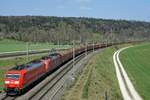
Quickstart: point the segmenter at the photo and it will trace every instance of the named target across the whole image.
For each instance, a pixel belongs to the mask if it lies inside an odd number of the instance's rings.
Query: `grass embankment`
[[[67,91],[63,97],[62,99],[67,100],[104,100],[106,99],[106,95],[109,100],[122,100],[122,98],[119,87],[115,71],[115,68],[113,62],[113,54],[116,49],[120,47],[110,47],[112,48],[108,48],[101,51],[100,53],[93,57],[91,59],[87,64],[83,70],[83,71],[76,80],[76,81],[73,86],[69,89]]]
[[[3,39],[5,40],[0,40],[0,52],[5,52],[20,51],[26,51],[27,49],[27,43],[25,42],[12,40]],[[69,45],[55,45],[47,43],[39,43],[33,44],[35,43],[29,43],[29,50],[35,50],[46,49],[50,49],[55,48],[53,49],[58,48],[68,48],[71,46]]]
[[[145,100],[150,100],[150,43],[145,43],[147,44],[144,44],[130,48],[121,52],[120,57],[122,63],[124,67],[127,72],[128,76],[129,76],[136,89],[142,97]]]

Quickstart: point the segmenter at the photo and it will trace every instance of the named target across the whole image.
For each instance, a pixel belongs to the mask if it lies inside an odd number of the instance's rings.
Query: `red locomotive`
[[[41,77],[45,75],[49,72],[54,69],[61,64],[61,56],[62,58],[61,54],[57,53],[53,53],[46,57],[41,58],[40,60],[32,61],[26,64],[15,66],[17,67],[14,67],[8,71],[7,71],[5,79],[5,89],[8,94],[13,94],[11,95],[18,93],[19,93],[28,86],[37,80]]]
[[[5,79],[5,89],[7,93],[7,94],[12,95],[16,94],[21,93],[21,91],[27,87],[40,78],[50,72],[55,69],[63,63],[69,60],[73,57],[73,55],[72,51],[71,51],[67,53],[63,55],[62,55],[58,53],[54,53],[47,56],[46,57],[42,57],[40,60],[32,61],[26,64],[19,65],[7,71]],[[84,47],[76,49],[75,52],[75,56],[76,56],[82,53],[86,50],[88,51],[93,49],[93,45],[91,45],[86,47],[88,49],[84,49],[86,48]],[[105,47],[102,45],[94,45],[95,50],[96,49],[101,47]]]

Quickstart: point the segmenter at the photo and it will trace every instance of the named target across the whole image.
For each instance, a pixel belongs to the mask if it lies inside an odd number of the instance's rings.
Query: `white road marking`
[[[116,73],[118,80],[121,92],[124,100],[142,100],[142,99],[138,93],[135,89],[132,83],[124,69],[122,63],[120,61],[119,56],[120,52],[126,49],[131,47],[132,46],[124,48],[123,48],[115,52],[113,56],[114,66],[115,64]]]

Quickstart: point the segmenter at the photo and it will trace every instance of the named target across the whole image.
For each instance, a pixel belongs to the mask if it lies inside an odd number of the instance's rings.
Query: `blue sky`
[[[92,17],[96,18],[113,19],[121,19],[134,20],[149,21],[150,23],[150,0],[0,0],[0,15],[18,15],[16,16],[25,15],[34,15],[53,16],[64,16],[71,17],[69,16],[80,17]]]

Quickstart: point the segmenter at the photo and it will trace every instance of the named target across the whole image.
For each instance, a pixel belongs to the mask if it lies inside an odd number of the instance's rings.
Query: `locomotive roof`
[[[41,65],[39,64],[43,61],[40,60],[46,58],[54,59],[53,58],[61,54],[58,53],[52,53],[47,56],[41,58],[41,59],[35,60],[32,61],[25,64],[17,65],[11,69],[9,70],[20,70],[29,68],[29,69],[36,66]]]
[[[26,64],[18,65],[17,65],[11,69],[9,70],[20,70],[30,68],[33,66],[38,64],[42,62],[39,60],[35,60],[33,61],[32,61]]]
[[[51,53],[49,54],[50,58],[52,56],[56,56],[61,54],[59,53]]]
[[[11,69],[9,70],[21,70],[25,68],[27,66],[24,64],[20,65],[17,65]]]
[[[62,54],[58,53],[51,53],[47,56],[45,56],[40,59],[48,59],[48,58],[52,59],[57,56]]]

